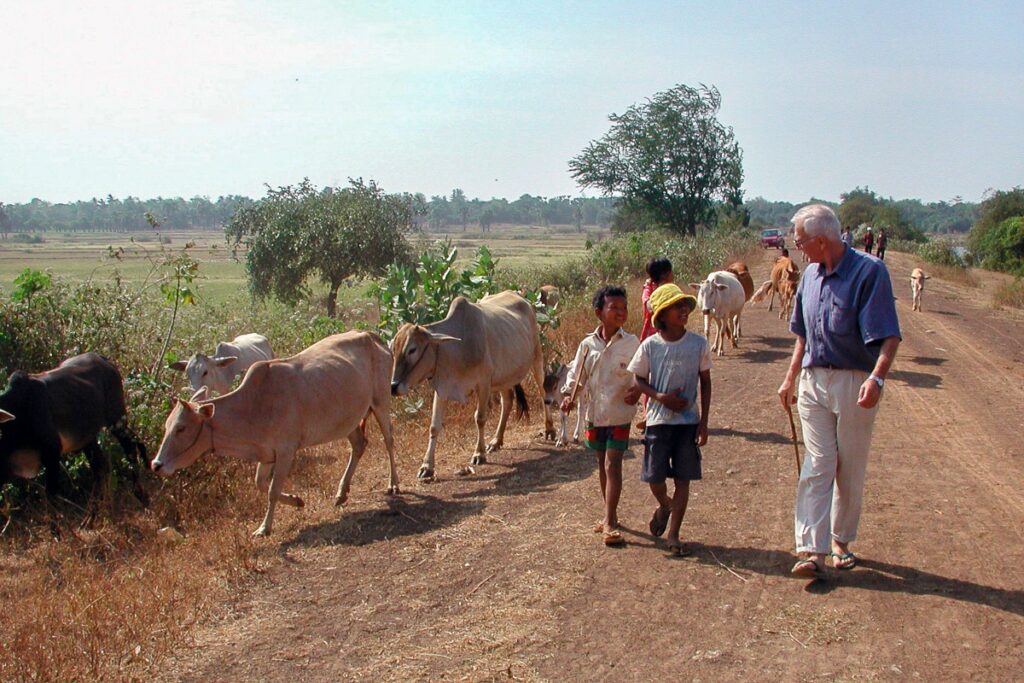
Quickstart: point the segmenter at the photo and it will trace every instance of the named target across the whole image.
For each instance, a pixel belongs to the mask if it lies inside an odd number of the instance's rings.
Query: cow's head
[[[549,406],[558,404],[560,397],[560,388],[564,383],[568,373],[568,369],[566,365],[558,363],[552,363],[546,368],[543,382],[544,398],[544,403]]]
[[[461,341],[457,338],[433,332],[422,326],[405,323],[398,331],[392,342],[393,366],[391,389],[392,395],[401,396],[408,392],[410,388],[433,375],[437,361],[437,348],[439,344]]]
[[[158,453],[151,463],[152,470],[162,476],[170,476],[175,471],[189,466],[200,456],[213,450],[213,429],[208,423],[215,413],[215,406],[211,403],[195,403],[207,389],[203,387],[188,401],[173,399],[173,408],[165,423],[165,431]]]
[[[711,314],[718,304],[718,292],[727,289],[727,285],[722,284],[709,277],[709,278],[699,283],[689,283],[689,286],[697,292],[697,307],[705,314]]]
[[[231,366],[238,360],[237,356],[219,356],[211,357],[201,353],[196,353],[186,361],[179,361],[169,364],[169,369],[185,373],[189,380],[192,389],[197,390],[203,386],[207,386],[210,390],[221,394],[228,393],[235,375]]]

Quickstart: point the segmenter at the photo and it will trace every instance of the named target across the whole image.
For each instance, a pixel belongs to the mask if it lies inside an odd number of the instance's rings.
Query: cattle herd
[[[487,454],[500,449],[514,402],[521,414],[529,411],[521,383],[531,373],[538,387],[544,387],[544,437],[556,439],[552,413],[566,373],[566,366],[553,366],[546,375],[538,325],[532,306],[516,292],[506,291],[472,302],[458,296],[444,319],[427,325],[402,325],[389,348],[374,332],[357,331],[327,337],[291,357],[275,359],[267,338],[250,333],[219,344],[211,357],[201,353],[169,366],[186,374],[194,392],[189,400],[173,399],[161,444],[149,467],[164,477],[212,452],[256,463],[255,484],[268,495],[267,512],[255,535],[270,535],[276,502],[302,508],[302,498],[283,489],[298,450],[347,437],[352,449],[334,503],[345,504],[356,465],[367,446],[366,425],[371,413],[382,433],[389,460],[389,493],[399,493],[391,418],[391,397],[403,395],[416,385],[427,381],[434,394],[428,444],[418,478],[434,476],[436,443],[443,425],[446,401],[466,402],[476,395],[477,442],[469,464],[484,463]],[[133,472],[134,493],[145,505],[148,498],[138,478],[147,458],[145,445],[129,430],[122,378],[112,361],[92,352],[70,358],[54,369],[34,374],[15,371],[0,397],[0,484],[45,472],[46,492],[53,495],[57,489],[61,456],[81,451],[86,454],[95,482],[91,501],[106,494],[111,462],[97,442],[98,433],[106,427],[138,466]],[[740,317],[745,303],[780,297],[780,318],[788,317],[801,269],[788,257],[778,258],[769,279],[756,290],[747,266],[738,262],[689,285],[696,290],[707,337],[712,319],[717,325],[713,351],[723,356],[726,337],[736,349],[741,335]],[[500,396],[500,413],[494,437],[485,446],[484,433],[491,396]],[[929,276],[916,267],[910,277],[914,311],[920,311],[923,286]],[[557,444],[569,441],[564,414]],[[559,290],[546,285],[545,298],[557,302]],[[234,378],[244,373],[240,386],[231,391]]]

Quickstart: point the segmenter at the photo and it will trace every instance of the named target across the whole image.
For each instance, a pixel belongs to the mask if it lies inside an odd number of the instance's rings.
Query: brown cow
[[[758,303],[770,294],[769,305],[769,310],[773,310],[774,297],[777,292],[780,299],[780,319],[784,319],[790,315],[792,300],[795,295],[800,278],[799,267],[788,257],[779,257],[773,266],[769,282],[765,281],[752,298],[752,303]]]
[[[740,260],[727,266],[724,270],[733,273],[741,283],[744,292],[745,302],[749,302],[753,296],[755,288],[753,279],[746,264]],[[741,338],[741,325],[737,317],[734,333],[736,339]]]

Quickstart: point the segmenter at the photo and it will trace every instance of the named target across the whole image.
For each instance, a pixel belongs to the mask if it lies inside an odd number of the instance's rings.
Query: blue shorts
[[[698,425],[694,424],[671,425],[662,425],[648,426],[646,430],[644,455],[640,480],[649,483],[662,483],[669,479],[692,481],[702,479],[700,450],[696,443]]]

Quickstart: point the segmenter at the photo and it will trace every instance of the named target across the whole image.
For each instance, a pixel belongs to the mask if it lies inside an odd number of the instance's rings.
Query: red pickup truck
[[[767,248],[772,247],[780,249],[785,247],[783,230],[777,228],[761,229],[760,238],[760,243],[763,248]]]

